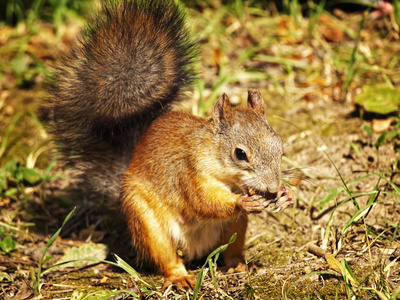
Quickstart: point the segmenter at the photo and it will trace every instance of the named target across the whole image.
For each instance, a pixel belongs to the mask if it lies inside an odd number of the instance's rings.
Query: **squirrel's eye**
[[[236,148],[235,151],[235,155],[238,160],[244,161],[248,161],[248,158],[245,151],[239,148]]]

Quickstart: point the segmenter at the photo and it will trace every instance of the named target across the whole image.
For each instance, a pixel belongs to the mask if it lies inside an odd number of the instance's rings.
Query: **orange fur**
[[[270,174],[275,174],[275,169],[268,170],[264,156],[270,159],[270,167],[275,168],[280,165],[281,138],[271,130],[263,115],[258,114],[258,107],[232,109],[226,95],[222,95],[215,106],[213,117],[208,120],[179,112],[168,112],[155,120],[141,138],[136,146],[129,166],[123,177],[121,203],[126,216],[132,239],[141,259],[153,262],[165,276],[167,284],[192,285],[193,279],[188,274],[184,266],[184,261],[205,256],[215,247],[227,243],[233,234],[237,232],[237,239],[222,255],[227,266],[234,267],[245,263],[243,251],[248,218],[247,213],[263,210],[264,199],[257,195],[243,195],[239,189],[243,186],[253,186],[259,190],[265,184],[274,188],[280,183],[280,176],[270,179]],[[243,179],[254,172],[248,167],[241,167],[242,162],[234,158],[234,150],[240,145],[249,151],[249,164],[255,165],[260,164],[266,170],[265,179],[256,178],[261,181],[260,187],[256,185],[256,180],[247,184]],[[272,142],[267,148],[258,140]],[[183,253],[183,259],[177,255],[177,249]],[[259,157],[258,151],[266,155]]]

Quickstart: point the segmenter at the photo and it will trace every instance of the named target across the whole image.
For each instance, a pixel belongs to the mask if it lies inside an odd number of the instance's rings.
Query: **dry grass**
[[[243,102],[250,87],[259,87],[267,103],[267,115],[271,124],[285,140],[284,171],[284,178],[295,186],[297,205],[278,214],[267,212],[251,218],[247,247],[247,259],[258,266],[258,273],[233,276],[216,273],[217,288],[208,272],[198,296],[203,298],[296,299],[394,299],[398,298],[400,285],[399,260],[400,193],[398,129],[400,125],[397,113],[382,116],[365,111],[354,105],[354,99],[364,86],[380,84],[397,87],[400,82],[399,30],[393,14],[373,20],[367,14],[336,11],[328,13],[320,6],[310,8],[308,17],[303,17],[292,2],[290,14],[275,11],[273,6],[268,9],[248,7],[238,0],[235,5],[222,5],[216,0],[213,6],[202,4],[189,8],[190,19],[201,50],[198,66],[201,76],[183,109],[207,116],[217,96],[225,91],[235,103]],[[115,221],[119,212],[99,203],[87,201],[79,194],[65,193],[67,172],[53,166],[54,148],[44,129],[38,108],[48,94],[43,85],[48,67],[55,61],[55,48],[64,52],[78,29],[72,19],[58,27],[60,34],[56,35],[52,24],[40,22],[33,29],[24,22],[16,27],[0,25],[0,207],[2,213],[0,217],[0,279],[2,283],[1,297],[8,298],[20,291],[20,300],[34,296],[34,286],[41,298],[51,299],[85,295],[96,290],[96,297],[108,295],[112,291],[126,290],[150,298],[192,298],[191,290],[179,295],[176,290],[160,291],[161,277],[140,269],[144,282],[105,262],[91,266],[78,266],[68,269],[55,269],[43,274],[35,286],[34,281],[47,241],[60,227],[66,215],[78,204],[74,217],[66,224],[61,235],[46,253],[54,258],[43,264],[43,271],[52,266],[68,249],[87,244],[89,240],[108,245],[111,250],[131,263],[129,238],[122,235],[125,225]],[[383,143],[376,143],[381,135],[374,124],[387,120],[383,130],[388,133]],[[327,250],[320,257],[307,251],[309,242]],[[197,275],[200,266],[194,264],[192,268]]]

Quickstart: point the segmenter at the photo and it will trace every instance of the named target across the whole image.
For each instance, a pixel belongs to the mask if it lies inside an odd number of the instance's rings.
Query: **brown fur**
[[[229,241],[233,234],[237,232],[237,240],[222,255],[227,266],[242,265],[245,261],[243,253],[248,213],[259,212],[265,208],[267,193],[278,193],[281,184],[280,169],[282,150],[282,139],[272,130],[264,116],[264,102],[258,90],[250,90],[247,108],[232,108],[227,95],[221,95],[214,108],[212,118],[205,119],[178,112],[170,112],[171,105],[180,100],[180,92],[193,78],[190,63],[193,59],[193,44],[188,37],[181,12],[172,0],[122,0],[117,3],[107,0],[88,28],[56,71],[52,99],[48,105],[52,120],[52,131],[57,142],[63,145],[62,151],[66,160],[71,164],[89,193],[113,199],[120,198],[134,245],[141,261],[151,262],[165,275],[165,285],[193,286],[195,280],[185,269],[184,262],[207,254],[214,248]],[[258,194],[250,195],[248,188],[256,190]],[[177,250],[182,250],[183,257],[178,257]]]
[[[280,186],[280,161],[282,153],[282,141],[269,126],[262,113],[264,109],[264,102],[252,103],[256,96],[250,96],[248,108],[231,108],[228,97],[223,94],[215,106],[213,117],[208,120],[179,112],[167,112],[155,120],[143,135],[135,148],[131,162],[123,177],[121,204],[126,215],[134,244],[138,250],[140,260],[151,260],[165,276],[167,284],[192,285],[194,279],[189,277],[182,260],[177,254],[178,249],[182,251],[186,260],[206,255],[212,248],[228,242],[233,234],[237,232],[237,241],[223,253],[225,263],[231,267],[245,262],[243,252],[247,222],[247,213],[262,210],[265,199],[260,200],[258,195],[248,201],[249,196],[241,194],[239,190],[249,186],[261,191],[276,193]],[[234,149],[239,146],[247,149],[249,161],[244,163],[232,157]],[[242,179],[247,176],[251,176],[249,183]],[[257,90],[257,97],[261,97]]]
[[[119,186],[120,178],[129,163],[133,149],[141,135],[153,120],[170,109],[173,103],[180,101],[181,90],[190,84],[195,76],[190,66],[194,58],[194,45],[188,35],[184,22],[184,13],[170,0],[104,0],[102,6],[89,23],[90,25],[73,45],[69,54],[61,58],[61,63],[56,67],[52,91],[53,96],[46,106],[51,118],[50,131],[54,135],[56,142],[62,145],[62,152],[66,161],[74,167],[74,174],[81,179],[81,186],[98,197],[117,199],[120,191]]]

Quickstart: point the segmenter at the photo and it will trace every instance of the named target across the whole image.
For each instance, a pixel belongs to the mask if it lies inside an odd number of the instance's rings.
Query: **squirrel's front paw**
[[[288,185],[283,183],[281,186],[280,190],[277,194],[277,196],[274,202],[275,202],[275,210],[272,212],[278,212],[285,208],[289,206],[293,206],[296,198],[292,190]]]
[[[270,204],[271,200],[267,200],[267,199],[260,195],[255,194],[255,195],[242,194],[241,197],[241,203],[244,209],[247,213],[259,213],[261,212]]]

